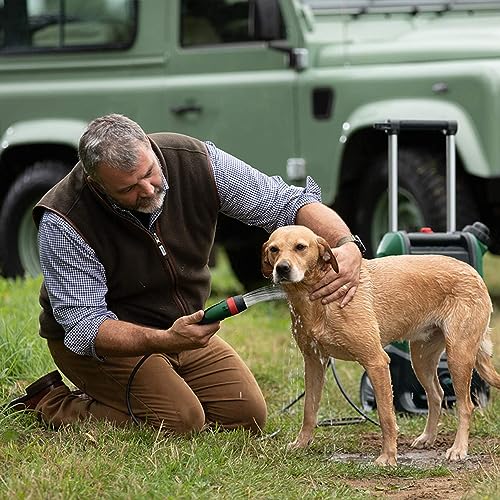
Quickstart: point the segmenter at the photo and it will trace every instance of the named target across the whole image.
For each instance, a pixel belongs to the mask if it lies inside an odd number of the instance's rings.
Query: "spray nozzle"
[[[267,286],[244,294],[230,297],[206,309],[204,317],[199,323],[206,324],[222,320],[228,317],[233,316],[245,310],[249,307],[260,302],[272,300],[278,300],[286,298],[286,294],[281,287],[273,286]]]
[[[230,297],[215,304],[206,309],[203,319],[198,323],[203,324],[207,324],[222,320],[228,317],[233,316],[247,309],[247,306],[242,295],[239,295]]]

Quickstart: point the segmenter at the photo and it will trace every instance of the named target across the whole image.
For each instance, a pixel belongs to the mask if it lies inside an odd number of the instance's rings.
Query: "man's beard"
[[[154,212],[162,208],[166,192],[165,188],[162,186],[156,188],[153,196],[149,198],[143,198],[139,199],[134,209],[135,211],[149,214]]]

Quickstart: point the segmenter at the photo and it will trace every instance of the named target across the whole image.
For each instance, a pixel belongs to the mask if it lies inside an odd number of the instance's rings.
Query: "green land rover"
[[[453,0],[0,0],[0,266],[4,277],[39,273],[35,228],[31,219],[31,206],[77,162],[77,140],[90,119],[112,112],[122,113],[138,121],[146,131],[174,131],[206,139],[269,174],[283,176],[289,183],[300,184],[310,174],[322,188],[323,202],[334,207],[363,239],[372,253],[387,228],[387,137],[372,125],[385,119],[432,119],[457,121],[457,228],[479,219],[490,227],[493,236],[492,251],[500,254],[500,1]],[[400,136],[399,219],[403,228],[415,229],[425,225],[443,231],[446,221],[444,162],[444,136],[417,131]],[[263,233],[222,217],[216,239],[225,247],[234,270],[244,285],[251,286],[259,273],[258,255]]]

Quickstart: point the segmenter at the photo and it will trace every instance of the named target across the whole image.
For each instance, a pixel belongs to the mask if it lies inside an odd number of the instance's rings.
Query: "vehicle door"
[[[264,38],[269,36],[261,32],[259,17],[266,14],[259,11],[259,4],[271,4],[279,10],[278,1],[220,0],[179,0],[177,16],[177,31],[170,35],[176,38],[170,42],[176,47],[168,63],[169,83],[165,93],[165,112],[172,130],[212,141],[219,147],[244,160],[253,166],[272,174],[284,174],[287,158],[293,155],[295,147],[293,93],[296,72],[290,68],[286,54],[270,48]],[[280,11],[273,10],[276,21],[280,23],[280,38],[286,38]]]

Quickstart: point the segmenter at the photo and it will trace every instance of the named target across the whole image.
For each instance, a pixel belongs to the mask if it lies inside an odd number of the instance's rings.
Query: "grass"
[[[224,321],[220,334],[235,347],[251,368],[263,389],[269,407],[269,419],[262,439],[241,431],[226,433],[207,432],[189,439],[167,437],[151,429],[135,428],[117,429],[105,423],[84,422],[53,432],[42,427],[32,415],[12,414],[0,409],[0,498],[144,498],[219,499],[344,498],[360,499],[424,491],[451,480],[469,498],[499,498],[500,428],[500,393],[493,391],[489,407],[475,413],[471,434],[470,455],[482,458],[478,467],[453,468],[443,461],[422,466],[399,466],[395,468],[378,468],[366,462],[331,459],[332,455],[364,453],[374,459],[380,446],[379,430],[371,424],[318,428],[313,446],[305,451],[290,453],[285,446],[298,432],[302,415],[302,402],[295,404],[288,413],[280,410],[303,390],[302,359],[291,338],[287,306],[283,303],[260,303],[239,316]],[[23,281],[0,281],[0,403],[5,403],[36,378],[55,368],[44,342],[38,335],[37,319],[39,310],[37,298],[40,280],[31,279]],[[332,378],[328,374],[320,416],[332,418],[356,415],[341,395]],[[214,274],[212,302],[241,291],[223,259]],[[359,382],[362,371],[356,364],[341,362],[336,366],[343,385],[354,400],[358,402]],[[500,303],[500,258],[485,258],[485,278],[497,308]],[[423,429],[423,417],[400,417],[400,448],[404,450],[413,437]],[[442,420],[438,448],[441,453],[450,445],[456,426],[456,416],[449,412]],[[495,365],[500,369],[500,314],[495,312],[492,325],[496,348]]]

